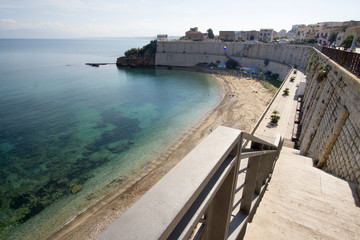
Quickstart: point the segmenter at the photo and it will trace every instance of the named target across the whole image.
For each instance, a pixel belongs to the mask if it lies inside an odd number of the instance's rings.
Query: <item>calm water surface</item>
[[[88,62],[115,62],[118,56],[122,56],[124,51],[133,47],[141,47],[152,39],[140,38],[134,39],[124,38],[119,39],[44,40],[0,40],[0,235],[0,239],[42,239],[80,212],[135,174],[146,170],[145,166],[151,162],[210,110],[219,100],[219,90],[214,80],[201,73],[146,69],[118,69],[114,64],[96,68],[84,65]]]

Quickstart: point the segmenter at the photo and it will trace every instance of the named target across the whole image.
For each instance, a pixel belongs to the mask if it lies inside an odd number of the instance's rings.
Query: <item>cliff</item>
[[[151,41],[151,42],[140,49],[133,48],[125,52],[125,56],[121,57],[118,58],[116,64],[119,67],[154,67],[155,65],[156,43],[156,41]]]

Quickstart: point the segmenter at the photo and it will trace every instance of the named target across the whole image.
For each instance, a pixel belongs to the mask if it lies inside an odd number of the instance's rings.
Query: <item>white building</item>
[[[295,39],[299,39],[302,40],[306,39],[306,35],[310,32],[310,27],[309,27],[305,25],[298,25],[296,29],[295,35]]]
[[[158,34],[157,37],[157,41],[167,41],[168,39],[168,35],[166,34]]]

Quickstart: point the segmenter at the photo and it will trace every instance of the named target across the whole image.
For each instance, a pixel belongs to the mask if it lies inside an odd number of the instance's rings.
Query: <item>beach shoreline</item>
[[[95,204],[76,216],[49,237],[51,239],[94,239],[102,232],[155,184],[159,180],[168,172],[197,145],[217,127],[221,125],[239,129],[250,132],[265,109],[269,100],[272,98],[272,94],[257,81],[239,77],[225,70],[220,70],[216,72],[202,71],[215,77],[221,91],[219,101],[215,107],[211,110],[190,129],[182,135],[176,143],[165,151],[158,159],[154,161],[128,182],[118,187],[111,193],[105,196]]]

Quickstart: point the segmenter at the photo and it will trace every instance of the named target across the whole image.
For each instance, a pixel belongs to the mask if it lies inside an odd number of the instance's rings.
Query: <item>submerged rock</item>
[[[127,144],[123,144],[112,148],[108,147],[106,148],[113,153],[120,153],[127,150],[129,148]]]
[[[96,150],[96,146],[93,144],[89,144],[85,146],[86,149],[91,151],[95,151]]]
[[[10,208],[15,209],[17,209],[24,205],[29,203],[30,202],[29,197],[30,199],[30,195],[28,194],[25,194],[18,196],[12,199],[10,203]]]
[[[17,222],[24,222],[28,217],[30,213],[31,215],[31,210],[28,208],[21,208],[14,212],[13,213],[12,218],[9,223],[5,223],[5,225],[9,225],[14,223]]]
[[[81,184],[75,184],[75,186],[74,184],[70,190],[71,193],[74,194],[75,194],[80,191],[83,187]]]
[[[27,220],[41,212],[44,208],[44,207],[41,203],[37,203],[33,205],[29,208],[30,212],[24,216],[25,217],[20,220],[23,222],[27,221]]]

